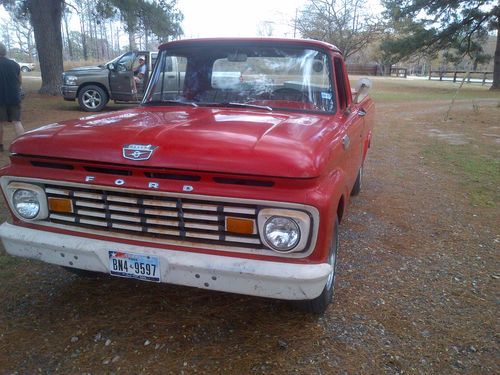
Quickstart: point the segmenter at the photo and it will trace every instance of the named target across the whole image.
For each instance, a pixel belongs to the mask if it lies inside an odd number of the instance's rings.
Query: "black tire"
[[[321,294],[317,297],[311,300],[293,301],[293,305],[299,310],[315,314],[323,314],[331,303],[333,301],[336,271],[337,257],[339,245],[338,226],[339,228],[338,219],[336,217],[328,260],[328,263],[332,265],[332,270],[325,286]]]
[[[98,278],[103,275],[102,273],[93,271],[86,270],[70,267],[60,266],[66,271],[76,275],[83,278]]]
[[[22,68],[21,66],[21,71],[25,73],[28,72],[30,72],[30,69],[28,67],[24,66]]]
[[[354,185],[351,192],[351,196],[355,196],[359,194],[361,191],[362,186],[363,170],[363,166],[361,166],[358,172],[358,174]]]
[[[79,91],[78,96],[78,102],[80,107],[83,111],[90,112],[96,112],[100,111],[105,107],[109,100],[109,97],[106,91],[100,87],[95,85],[89,85],[84,87]]]

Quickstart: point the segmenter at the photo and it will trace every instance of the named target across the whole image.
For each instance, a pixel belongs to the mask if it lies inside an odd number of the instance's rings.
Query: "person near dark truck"
[[[136,83],[144,83],[144,78],[146,74],[147,70],[147,67],[145,63],[145,59],[142,55],[139,59],[139,64],[134,70],[134,79]]]
[[[5,122],[13,122],[16,136],[20,136],[24,133],[24,129],[20,120],[21,114],[21,77],[20,66],[14,61],[7,58],[7,51],[4,44],[0,42],[0,151],[4,151],[3,142],[3,127]]]

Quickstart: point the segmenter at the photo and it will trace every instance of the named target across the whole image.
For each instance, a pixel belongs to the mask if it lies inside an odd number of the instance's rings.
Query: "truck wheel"
[[[358,174],[354,185],[351,192],[351,196],[355,196],[359,194],[361,190],[362,186],[363,168],[363,166],[361,166],[358,172]]]
[[[328,259],[328,263],[333,267],[330,273],[325,286],[321,294],[317,297],[311,300],[292,301],[297,309],[310,313],[317,314],[323,314],[333,299],[336,270],[336,266],[339,244],[338,227],[339,225],[337,217],[336,220]]]
[[[97,112],[102,110],[106,105],[109,99],[108,95],[105,90],[98,86],[93,85],[89,85],[81,89],[78,94],[78,102],[81,109],[88,112]]]
[[[24,66],[22,68],[21,66],[21,71],[25,73],[30,71],[30,69],[28,67]]]

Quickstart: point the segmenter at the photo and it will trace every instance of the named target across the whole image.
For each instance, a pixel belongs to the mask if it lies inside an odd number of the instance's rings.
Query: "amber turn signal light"
[[[227,217],[226,220],[226,231],[228,232],[240,234],[253,234],[254,232],[254,221],[250,219],[244,219],[231,217]]]
[[[66,213],[72,213],[73,211],[73,207],[72,202],[70,199],[62,198],[57,198],[49,197],[48,200],[48,204],[49,210],[53,212]]]

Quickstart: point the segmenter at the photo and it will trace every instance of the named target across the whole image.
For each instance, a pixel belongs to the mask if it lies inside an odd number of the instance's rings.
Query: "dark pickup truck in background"
[[[75,68],[68,70],[63,73],[63,84],[61,89],[64,100],[71,101],[78,100],[79,105],[82,110],[92,112],[101,111],[106,105],[110,99],[116,102],[138,102],[142,99],[144,91],[146,85],[157,58],[158,52],[142,51],[135,51],[126,53],[105,64],[97,66],[88,66]],[[138,65],[138,61],[140,57],[144,57],[146,61],[147,70],[143,85],[136,85],[134,81],[134,70]]]

